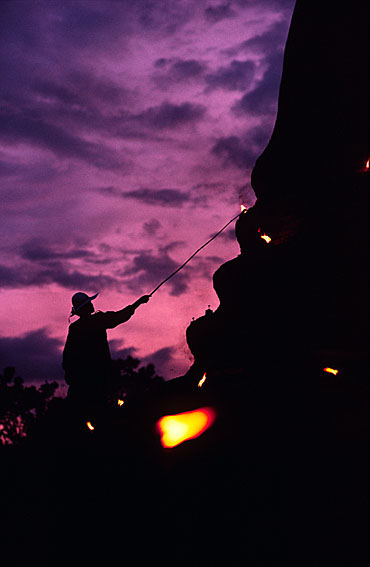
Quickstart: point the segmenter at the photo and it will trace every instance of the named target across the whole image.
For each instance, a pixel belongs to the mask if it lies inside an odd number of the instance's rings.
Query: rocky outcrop
[[[267,357],[276,361],[283,367],[295,357],[340,365],[344,359],[362,360],[367,349],[368,334],[367,313],[368,276],[367,189],[368,173],[364,169],[368,154],[367,108],[368,104],[367,77],[367,12],[365,2],[358,0],[349,8],[345,3],[297,1],[286,46],[276,123],[269,143],[257,161],[252,173],[252,185],[257,197],[256,206],[240,216],[236,226],[236,236],[241,248],[241,255],[220,267],[213,276],[215,290],[220,300],[220,307],[212,314],[193,322],[187,330],[188,344],[194,355],[197,372],[207,369],[241,368],[251,374],[257,363]],[[255,247],[257,229],[271,236],[273,242]]]
[[[249,480],[248,513],[255,519],[262,505],[266,506],[263,516],[273,519],[270,526],[250,531],[248,545],[254,546],[262,534],[268,534],[259,549],[270,547],[279,528],[279,562],[268,558],[265,564],[295,563],[309,564],[366,565],[367,432],[368,264],[368,171],[364,168],[368,158],[367,119],[367,10],[364,2],[344,3],[297,0],[286,46],[276,123],[271,139],[252,171],[252,185],[257,197],[256,205],[240,216],[236,224],[236,237],[240,246],[240,255],[222,266],[213,274],[213,285],[220,301],[218,309],[192,322],[187,329],[187,341],[195,360],[184,381],[195,384],[206,371],[207,380],[202,387],[209,390],[209,399],[220,408],[220,423],[228,425],[228,438],[219,435],[216,442],[240,458],[236,467],[242,484],[247,469],[257,473]],[[264,232],[273,239],[269,244],[259,238]],[[250,508],[251,494],[257,494],[257,499]],[[243,470],[243,454],[248,464]],[[329,366],[335,373],[325,371]]]

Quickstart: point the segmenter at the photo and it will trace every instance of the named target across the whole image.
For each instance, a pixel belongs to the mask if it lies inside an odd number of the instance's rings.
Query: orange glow
[[[124,400],[120,399],[118,399],[117,402],[118,406],[123,406],[124,402],[125,404]]]
[[[203,376],[198,383],[198,387],[202,387],[202,386],[204,383],[206,379],[206,373],[204,373]]]
[[[246,208],[243,204],[239,207],[241,208],[241,213],[247,212],[247,206]]]
[[[264,233],[265,234],[261,235],[261,238],[265,240],[267,242],[265,243],[270,243],[272,239],[267,235]]]
[[[157,428],[161,436],[161,443],[164,448],[172,448],[182,443],[187,440],[196,438],[208,429],[214,422],[216,415],[215,411],[209,407],[205,407],[195,410],[178,414],[164,416],[157,421]]]
[[[370,165],[370,159],[368,159],[365,165],[365,169],[369,169]]]
[[[95,429],[91,422],[89,421],[87,421],[86,424],[89,430],[93,431]]]
[[[329,373],[334,374],[332,375],[337,375],[339,372],[339,370],[328,367],[323,368],[323,371]]]

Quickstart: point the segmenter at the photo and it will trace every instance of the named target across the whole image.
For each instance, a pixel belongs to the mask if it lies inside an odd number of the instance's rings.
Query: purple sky
[[[2,0],[0,7],[0,174],[1,182],[0,317],[0,366],[15,365],[25,380],[62,378],[60,357],[67,331],[71,295],[76,291],[101,292],[94,304],[100,310],[117,310],[150,291],[238,212],[240,204],[253,205],[254,197],[249,178],[255,161],[269,140],[275,118],[284,47],[294,4],[292,0],[235,0],[223,3],[201,0],[25,0]],[[128,323],[108,332],[113,355],[130,353],[146,361],[152,360],[161,374],[169,379],[183,374],[193,361],[184,336],[187,325],[208,307],[217,308],[218,300],[212,286],[212,274],[221,264],[240,253],[231,228],[213,242],[144,305]]]

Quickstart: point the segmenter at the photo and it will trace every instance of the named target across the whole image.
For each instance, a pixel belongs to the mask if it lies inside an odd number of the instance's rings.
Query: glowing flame
[[[266,243],[270,243],[272,239],[270,238],[272,237],[270,237],[264,233],[265,234],[260,235],[262,236],[260,237],[266,241]]]
[[[241,213],[243,213],[247,212],[247,206],[246,208],[243,204],[239,207],[241,208]]]
[[[215,411],[209,407],[205,407],[195,410],[178,414],[164,416],[157,421],[157,428],[161,436],[161,443],[164,448],[172,448],[182,443],[187,440],[193,439],[199,436],[209,428],[214,422],[216,415]]]
[[[91,422],[89,421],[87,421],[86,424],[89,430],[93,431],[95,429]]]
[[[370,165],[370,159],[368,159],[365,165],[365,169],[369,169]]]
[[[206,379],[206,373],[204,373],[203,376],[198,383],[198,387],[201,388],[204,383]]]
[[[328,367],[323,368],[323,371],[329,373],[334,374],[332,375],[337,375],[339,372],[339,370]]]
[[[124,402],[125,404],[124,400],[120,399],[118,399],[117,402],[118,406],[121,406],[119,407],[123,406]]]

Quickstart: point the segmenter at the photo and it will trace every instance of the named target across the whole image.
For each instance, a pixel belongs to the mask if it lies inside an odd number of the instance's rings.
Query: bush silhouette
[[[0,443],[3,445],[19,444],[29,433],[31,429],[40,418],[45,415],[58,387],[58,382],[46,382],[37,387],[33,385],[26,386],[22,378],[16,375],[15,367],[6,367],[0,377]]]

